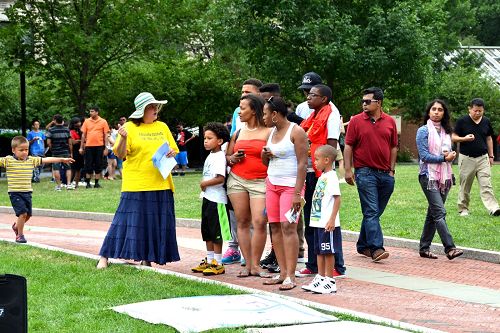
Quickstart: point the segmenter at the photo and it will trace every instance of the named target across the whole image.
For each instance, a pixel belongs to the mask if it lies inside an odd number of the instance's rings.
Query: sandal
[[[420,257],[424,258],[433,259],[439,259],[437,258],[439,257],[434,254],[429,250],[423,252],[419,252],[420,256]]]
[[[451,260],[462,255],[464,253],[463,250],[457,249],[458,248],[454,248],[449,251],[448,252],[446,255],[449,260]]]
[[[285,279],[281,278],[281,276],[280,275],[276,275],[270,279],[263,282],[263,285],[274,285],[281,284],[283,283]]]
[[[257,273],[254,273],[250,272],[249,274],[250,276],[254,276],[262,278],[273,278],[274,276],[273,274],[265,272],[266,271],[261,271]]]
[[[242,278],[249,277],[250,275],[250,273],[248,269],[244,269],[240,271],[237,276],[238,278]]]
[[[297,286],[296,285],[295,283],[291,281],[290,277],[287,277],[283,282],[281,286],[280,285],[279,290],[284,291],[293,289]]]

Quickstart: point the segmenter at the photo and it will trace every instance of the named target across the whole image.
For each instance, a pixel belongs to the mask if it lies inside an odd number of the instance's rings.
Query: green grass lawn
[[[384,235],[419,240],[427,208],[427,202],[418,183],[418,165],[399,165],[397,169],[395,190],[382,217],[382,223]],[[471,196],[471,215],[467,217],[459,217],[457,212],[456,203],[458,192],[458,186],[453,187],[449,195],[446,207],[448,212],[447,223],[457,246],[461,246],[500,251],[500,243],[497,238],[500,233],[500,217],[491,217],[485,209],[479,197],[477,181],[473,185]],[[33,207],[44,208],[113,213],[118,205],[120,190],[120,181],[104,181],[102,189],[87,189],[82,188],[76,191],[68,191],[54,192],[54,184],[45,179],[39,184],[34,184]],[[175,197],[176,217],[200,219],[201,202],[199,198],[199,186],[200,174],[188,174],[184,177],[174,177],[176,189]],[[342,229],[346,230],[359,231],[362,216],[357,192],[355,188],[344,183],[341,187],[342,195],[342,204],[340,213]],[[10,205],[6,187],[6,180],[2,179],[0,183],[0,205]],[[493,176],[493,188],[500,194],[500,165],[495,165],[492,170]],[[437,234],[434,242],[440,242]],[[455,175],[458,170],[455,165]]]
[[[150,324],[116,312],[109,308],[116,306],[144,301],[181,297],[209,295],[225,295],[244,294],[240,291],[209,283],[203,283],[145,270],[139,270],[127,265],[111,265],[107,270],[95,270],[95,261],[59,252],[18,245],[0,241],[0,274],[6,273],[24,276],[28,283],[28,316],[29,332],[69,332],[73,333],[104,332],[149,332],[177,332],[169,326]],[[353,316],[336,313],[328,313],[343,320],[370,322]],[[243,328],[209,330],[211,332],[244,332]]]

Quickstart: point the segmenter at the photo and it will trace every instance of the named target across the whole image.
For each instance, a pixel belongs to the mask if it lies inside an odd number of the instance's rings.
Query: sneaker
[[[94,188],[101,188],[101,185],[100,184],[96,184],[95,183]]]
[[[334,279],[324,278],[317,287],[312,288],[311,291],[314,293],[323,294],[327,294],[336,293],[337,289],[335,280]]]
[[[374,251],[372,255],[372,260],[373,262],[377,262],[383,259],[387,259],[389,257],[389,253],[386,251],[382,249],[378,249]]]
[[[267,266],[267,270],[271,273],[280,273],[280,266],[277,264],[269,265]]]
[[[89,189],[93,187],[89,184],[91,183],[86,183],[86,187],[85,185],[86,189]]]
[[[61,186],[56,186],[55,189],[55,191],[61,191]]]
[[[464,210],[462,211],[458,214],[462,217],[464,217],[469,216],[469,212],[468,210]]]
[[[490,214],[490,215],[495,216],[500,216],[500,208],[497,209]]]
[[[297,263],[305,263],[306,261],[306,259],[303,254],[301,254],[303,255],[299,254],[297,259]]]
[[[15,242],[16,241],[18,243],[27,243],[27,241],[24,236],[25,235],[17,235],[16,238]]]
[[[12,230],[15,232],[16,238],[18,235],[18,229],[16,225],[16,224],[15,222],[12,226]]]
[[[260,261],[260,266],[263,268],[268,268],[268,266],[273,265],[277,265],[277,262],[275,254],[273,249],[271,249],[271,251],[267,254],[265,258]]]
[[[341,273],[334,268],[333,270],[333,274],[332,274],[334,278],[340,278],[345,277],[345,273]]]
[[[317,273],[312,271],[309,268],[305,267],[297,271],[295,271],[295,276],[298,277],[304,277],[314,275]]]
[[[301,286],[302,289],[306,291],[312,291],[312,289],[319,286],[323,280],[324,278],[317,274],[312,281],[308,284]]]
[[[74,190],[75,188],[75,186],[71,184],[70,184],[66,186],[66,189],[69,190]]]
[[[241,255],[239,251],[234,249],[234,248],[229,247],[224,254],[222,260],[222,265],[233,264],[241,261]]]
[[[199,273],[203,273],[205,269],[209,268],[210,265],[207,262],[207,258],[204,258],[199,265],[191,269],[193,273],[194,272]]]
[[[207,276],[223,274],[225,273],[225,268],[223,264],[218,264],[216,260],[214,258],[211,263],[209,267],[202,271],[203,275]]]

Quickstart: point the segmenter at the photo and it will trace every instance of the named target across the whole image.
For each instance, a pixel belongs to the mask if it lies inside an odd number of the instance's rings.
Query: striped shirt
[[[12,156],[8,156],[0,158],[0,166],[6,169],[7,180],[8,186],[8,192],[32,192],[33,190],[31,185],[32,173],[34,168],[40,166],[42,162],[42,158],[38,157],[28,156],[27,160],[19,160]]]
[[[51,127],[46,134],[47,139],[51,139],[51,146],[52,156],[61,157],[69,157],[70,153],[69,146],[70,133],[68,128],[61,125],[56,125]]]

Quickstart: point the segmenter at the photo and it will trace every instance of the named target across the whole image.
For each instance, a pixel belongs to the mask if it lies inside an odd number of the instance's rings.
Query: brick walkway
[[[236,277],[240,265],[228,265],[225,275],[210,278],[217,280],[317,302],[333,306],[366,313],[433,329],[450,332],[500,332],[500,265],[496,264],[460,258],[450,261],[440,254],[438,260],[421,259],[414,250],[388,247],[391,257],[380,263],[375,263],[356,253],[354,242],[344,242],[344,257],[348,269],[346,278],[337,279],[338,291],[336,295],[317,295],[304,292],[299,288],[285,292],[278,291],[275,286],[262,286],[262,279],[255,277],[241,279]],[[57,218],[36,216],[27,225],[26,236],[29,241],[93,254],[97,253],[110,223],[68,218]],[[204,254],[200,233],[197,229],[178,227],[179,250],[182,258],[180,262],[168,264],[160,268],[191,275],[190,268],[198,262]],[[10,227],[14,220],[12,215],[0,213],[0,239],[13,239],[13,233]],[[456,292],[446,291],[443,296],[442,283],[448,283],[447,287],[456,286]],[[377,284],[371,281],[368,272],[378,275]],[[309,282],[307,278],[299,278],[298,283]],[[436,288],[429,287],[433,280],[436,284]],[[481,295],[487,295],[486,300],[482,300]]]

